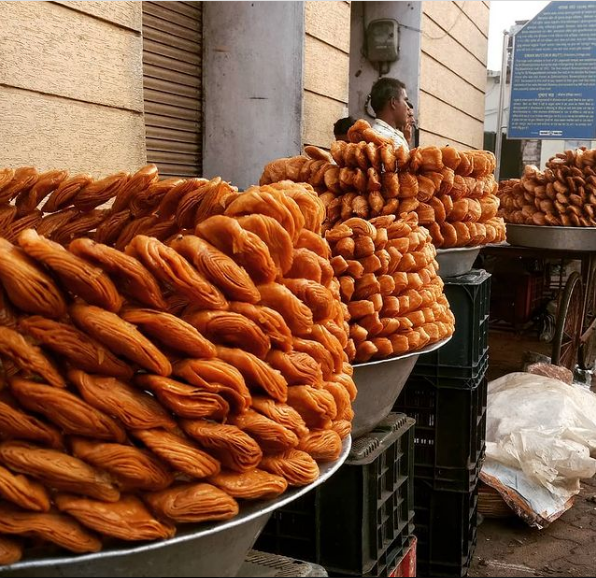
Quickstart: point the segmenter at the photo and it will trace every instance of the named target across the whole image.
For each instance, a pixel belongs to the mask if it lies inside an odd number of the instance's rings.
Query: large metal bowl
[[[420,355],[434,351],[446,344],[452,338],[449,337],[419,350],[399,356],[353,365],[354,369],[353,378],[358,390],[358,394],[353,404],[355,414],[352,424],[352,437],[355,439],[373,430],[391,411]]]
[[[552,226],[523,225],[506,223],[508,244],[524,247],[557,250],[582,251],[596,251],[596,227],[574,227]]]
[[[467,273],[471,270],[476,259],[481,249],[480,245],[475,247],[452,248],[446,249],[437,249],[436,259],[439,264],[439,276],[444,279],[459,276]]]
[[[348,456],[351,446],[351,436],[344,440],[341,456],[338,460],[320,465],[320,477],[313,484],[300,488],[291,489],[278,498],[262,502],[247,502],[243,504],[239,515],[229,521],[221,523],[181,526],[177,535],[173,539],[134,546],[110,548],[97,553],[77,556],[47,556],[30,559],[8,566],[0,567],[0,578],[16,576],[47,577],[136,576],[140,577],[189,576],[236,576],[242,565],[246,556],[274,510],[300,497],[324,482],[336,472]]]

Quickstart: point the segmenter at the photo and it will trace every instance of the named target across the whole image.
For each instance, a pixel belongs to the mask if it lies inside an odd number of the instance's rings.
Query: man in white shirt
[[[404,83],[395,78],[383,77],[373,84],[370,96],[370,103],[375,113],[376,117],[372,127],[378,133],[393,140],[395,146],[402,146],[409,150],[408,142],[403,131],[411,131],[410,123],[414,120]]]

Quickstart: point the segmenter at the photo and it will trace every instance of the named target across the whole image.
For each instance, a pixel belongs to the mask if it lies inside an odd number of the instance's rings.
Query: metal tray
[[[358,390],[358,394],[353,404],[355,414],[352,424],[352,438],[357,438],[369,432],[390,413],[420,355],[434,351],[446,344],[452,338],[449,337],[419,350],[402,355],[353,365],[354,371],[353,378]]]
[[[439,269],[438,273],[440,277],[444,279],[459,276],[467,273],[471,270],[476,259],[481,249],[480,245],[473,247],[454,248],[444,249],[437,249],[437,254],[436,259],[439,264]]]
[[[526,247],[544,249],[578,251],[596,251],[596,227],[574,227],[552,226],[522,225],[506,223],[508,244]]]
[[[74,556],[49,556],[30,559],[8,566],[0,566],[0,578],[16,576],[45,577],[137,576],[141,577],[188,576],[236,576],[254,543],[274,510],[291,502],[323,483],[338,470],[348,456],[351,446],[351,436],[344,440],[341,456],[337,461],[320,464],[320,476],[313,484],[300,488],[290,489],[277,499],[260,502],[244,502],[238,516],[226,522],[181,526],[177,535],[169,540],[145,543],[141,545],[110,548],[97,553]]]

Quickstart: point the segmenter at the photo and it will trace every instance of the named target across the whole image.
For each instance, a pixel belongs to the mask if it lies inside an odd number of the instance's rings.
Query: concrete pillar
[[[299,154],[301,147],[301,130],[303,83],[304,40],[304,2],[204,2],[204,52],[203,79],[205,99],[204,114],[204,177],[219,175],[242,189],[257,183],[264,165],[272,159]]]

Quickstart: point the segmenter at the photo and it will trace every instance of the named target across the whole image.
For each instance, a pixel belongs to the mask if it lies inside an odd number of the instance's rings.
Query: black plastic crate
[[[418,539],[417,550],[417,560],[418,576],[466,576],[477,540],[477,526],[478,490],[477,486],[470,492],[437,491],[431,489],[423,480],[416,480],[415,487],[416,535]]]
[[[416,480],[423,479],[437,490],[447,490],[470,491],[476,484],[485,449],[486,423],[487,381],[485,372],[480,378],[468,380],[464,387],[453,387],[441,386],[430,377],[410,376],[393,410],[403,412],[416,420],[414,443],[414,476]]]
[[[257,549],[321,564],[330,574],[382,576],[406,546],[413,531],[413,456],[414,420],[402,414],[390,414],[373,432],[355,440],[349,457],[339,471],[320,487],[288,505],[275,511],[256,544]]]
[[[476,377],[481,374],[483,361],[488,351],[488,320],[490,300],[491,275],[483,270],[473,270],[466,274],[445,280],[444,290],[455,318],[455,333],[448,343],[436,351],[421,355],[412,374],[434,377],[440,377],[467,379]]]

